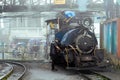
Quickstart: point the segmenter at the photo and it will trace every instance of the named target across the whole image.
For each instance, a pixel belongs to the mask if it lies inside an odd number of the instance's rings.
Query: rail
[[[23,77],[26,71],[26,67],[22,64],[17,62],[4,62],[7,64],[11,67],[10,71],[9,71],[5,73],[3,73],[5,74],[0,77],[0,80],[9,80],[9,78],[13,73],[13,77],[15,73],[16,75],[15,71],[15,67],[14,69],[13,65],[20,66],[24,69],[23,70],[20,74],[18,72],[19,76],[17,76],[16,80],[21,80]]]

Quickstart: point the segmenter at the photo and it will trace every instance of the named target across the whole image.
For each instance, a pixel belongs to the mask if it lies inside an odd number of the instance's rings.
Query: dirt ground
[[[58,70],[56,71],[51,71],[51,66],[50,65],[52,64],[48,63],[28,63],[24,65],[28,66],[27,67],[27,71],[23,80],[83,80],[78,74],[72,71],[68,71],[61,68],[59,68],[57,67]]]

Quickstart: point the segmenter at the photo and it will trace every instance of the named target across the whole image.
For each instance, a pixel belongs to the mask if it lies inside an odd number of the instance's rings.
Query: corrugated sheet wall
[[[115,55],[117,54],[118,41],[117,37],[118,39],[118,36],[117,32],[118,34],[118,30],[117,26],[118,28],[118,24],[117,20],[109,22],[108,22],[104,24],[103,30],[104,30],[103,36],[104,36],[103,40],[104,44],[103,42],[104,46],[104,48],[105,48],[107,52],[112,54]]]

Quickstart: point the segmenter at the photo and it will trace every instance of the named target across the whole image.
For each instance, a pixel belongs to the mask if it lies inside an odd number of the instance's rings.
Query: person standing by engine
[[[57,58],[56,53],[59,53],[60,49],[61,50],[58,45],[58,40],[55,40],[55,41],[51,43],[50,50],[50,57],[52,61],[51,68],[52,66],[51,70],[57,71],[57,69],[55,69],[55,64],[57,63],[56,60]]]

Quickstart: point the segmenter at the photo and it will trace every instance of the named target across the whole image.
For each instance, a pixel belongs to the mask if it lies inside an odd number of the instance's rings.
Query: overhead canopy
[[[55,24],[59,23],[57,21],[57,19],[50,19],[45,21],[46,23],[47,21],[47,25],[51,22]]]

